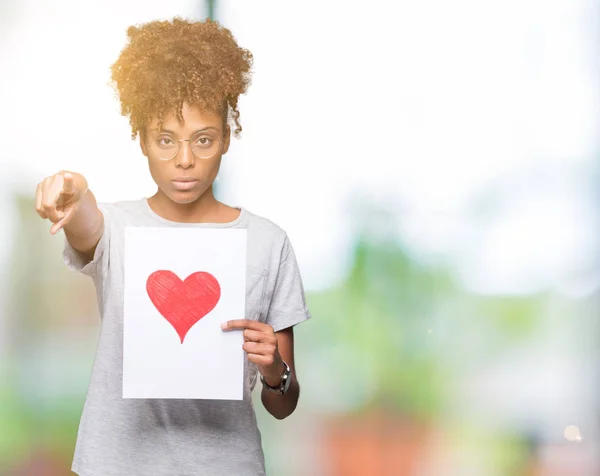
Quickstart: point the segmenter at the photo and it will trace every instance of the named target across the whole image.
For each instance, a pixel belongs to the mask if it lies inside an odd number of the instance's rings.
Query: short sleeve
[[[109,248],[111,223],[111,217],[107,206],[103,204],[98,205],[104,217],[104,231],[96,247],[92,261],[87,262],[80,252],[73,247],[65,236],[65,244],[63,252],[63,260],[68,269],[78,272],[91,277],[100,276],[105,274],[108,267]]]
[[[311,317],[310,313],[307,307],[303,283],[293,248],[287,236],[286,235],[284,242],[275,284],[272,296],[267,313],[266,319],[266,323],[272,326],[275,332],[288,328],[307,320]]]

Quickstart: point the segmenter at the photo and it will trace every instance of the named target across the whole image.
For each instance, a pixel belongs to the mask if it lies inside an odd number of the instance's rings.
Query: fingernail
[[[221,325],[222,330],[223,329],[226,329],[227,327],[227,322],[223,322]]]

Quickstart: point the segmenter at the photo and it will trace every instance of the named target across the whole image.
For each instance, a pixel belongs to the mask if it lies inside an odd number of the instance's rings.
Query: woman
[[[152,22],[128,30],[129,42],[112,68],[112,78],[120,98],[123,114],[129,116],[133,139],[138,138],[158,191],[148,199],[98,204],[83,175],[63,170],[43,180],[37,187],[36,206],[39,216],[52,222],[51,234],[63,229],[66,237],[64,259],[68,267],[93,277],[103,322],[93,371],[79,429],[72,470],[81,476],[264,475],[264,458],[251,397],[258,375],[262,383],[261,400],[267,411],[280,420],[290,415],[297,405],[300,389],[294,366],[293,326],[310,318],[306,304],[302,282],[292,246],[285,232],[272,222],[242,207],[235,208],[215,200],[212,187],[223,156],[229,148],[232,123],[236,137],[242,131],[237,107],[239,95],[245,93],[250,82],[251,52],[238,46],[230,31],[212,21],[194,22],[178,19]],[[126,225],[247,229],[246,316],[235,316],[223,326],[223,332],[243,332],[245,357],[243,399],[239,401],[213,400],[122,399],[124,229]]]

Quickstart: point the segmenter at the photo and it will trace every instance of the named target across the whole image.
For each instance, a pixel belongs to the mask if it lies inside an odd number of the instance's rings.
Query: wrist
[[[271,375],[263,375],[263,379],[267,385],[271,386],[272,387],[279,387],[282,377],[282,372],[277,373],[279,374]]]
[[[290,386],[292,378],[291,371],[289,367],[285,361],[281,360],[282,366],[281,372],[278,376],[264,375],[261,374],[261,379],[264,389],[268,390],[271,392],[276,393],[282,395],[286,393]]]
[[[274,365],[271,370],[262,374],[263,379],[269,386],[273,387],[277,387],[281,384],[282,377],[286,369],[286,365],[280,359],[279,363]]]

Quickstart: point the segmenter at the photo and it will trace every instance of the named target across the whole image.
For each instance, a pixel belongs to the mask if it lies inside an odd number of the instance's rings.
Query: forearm
[[[300,387],[293,373],[291,376],[292,380],[290,386],[284,395],[274,393],[263,387],[261,395],[261,400],[265,408],[271,415],[280,420],[285,418],[292,414],[296,408],[299,397]]]
[[[82,198],[80,203],[70,220],[64,227],[65,234],[70,244],[77,250],[85,254],[92,253],[101,237],[104,229],[104,218],[102,213],[99,209],[95,197],[91,191],[87,190]]]

